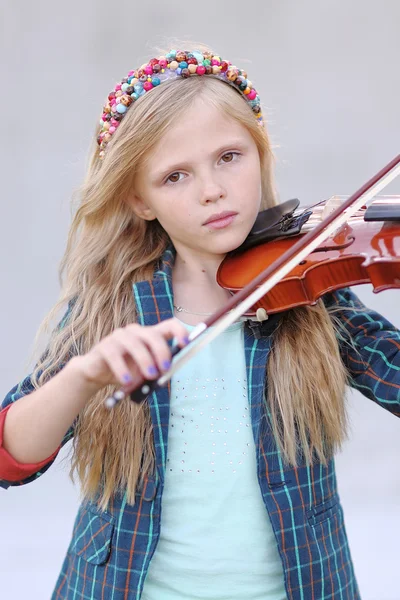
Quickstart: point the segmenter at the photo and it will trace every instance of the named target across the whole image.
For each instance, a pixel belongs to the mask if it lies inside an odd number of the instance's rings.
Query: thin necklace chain
[[[173,305],[176,311],[179,312],[183,312],[189,314],[201,316],[210,316],[215,313],[207,313],[191,312],[185,309],[181,306]]]
[[[215,311],[212,313],[206,313],[192,312],[187,310],[181,306],[178,306],[174,304],[173,306],[177,312],[182,312],[193,315],[204,316],[209,316],[214,315],[216,311]],[[232,312],[232,310],[231,310],[227,312]]]

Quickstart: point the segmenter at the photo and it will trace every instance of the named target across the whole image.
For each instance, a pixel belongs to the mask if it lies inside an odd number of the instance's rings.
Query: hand
[[[177,338],[178,346],[183,347],[188,343],[188,331],[177,319],[171,318],[153,326],[141,326],[137,324],[130,324],[125,327],[117,329],[100,341],[87,353],[78,357],[79,361],[79,368],[86,381],[97,385],[99,389],[110,384],[115,384],[127,389],[135,378],[140,374],[146,379],[155,379],[170,368],[171,360],[171,351],[167,343],[167,339]]]

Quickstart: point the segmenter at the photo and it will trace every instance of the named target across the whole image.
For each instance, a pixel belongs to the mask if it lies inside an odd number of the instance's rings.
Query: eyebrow
[[[182,161],[174,163],[164,168],[163,167],[154,174],[153,182],[156,182],[165,178],[169,174],[173,173],[178,170],[187,168],[191,164],[186,160],[182,160]],[[242,140],[234,139],[227,143],[224,144],[211,153],[215,156],[221,154],[225,150],[236,148],[240,147],[241,148],[245,147],[246,143]]]

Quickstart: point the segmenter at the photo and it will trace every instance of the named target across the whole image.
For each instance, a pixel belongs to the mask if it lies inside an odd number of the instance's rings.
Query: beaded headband
[[[179,77],[186,78],[193,76],[211,75],[222,80],[234,87],[240,92],[251,107],[260,126],[263,122],[259,96],[252,84],[247,78],[247,73],[210,52],[171,50],[167,55],[152,59],[138,69],[130,72],[115,88],[108,96],[100,122],[101,129],[97,141],[100,148],[99,157],[103,159],[107,144],[118,127],[129,107],[144,94],[165,81]]]

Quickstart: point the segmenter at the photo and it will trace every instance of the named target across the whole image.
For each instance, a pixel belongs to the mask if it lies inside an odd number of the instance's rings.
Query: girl
[[[353,600],[359,598],[335,479],[334,455],[346,437],[345,387],[348,383],[391,412],[400,415],[400,334],[386,319],[363,305],[348,288],[325,295],[315,306],[293,309],[268,320],[257,332],[241,319],[190,360],[170,381],[139,406],[127,400],[108,411],[103,401],[121,385],[128,392],[132,377],[139,372],[146,378],[157,378],[170,367],[172,338],[183,348],[192,327],[225,303],[230,294],[216,284],[216,272],[224,256],[244,242],[260,210],[275,205],[272,153],[257,94],[246,73],[204,48],[166,53],[131,72],[111,92],[104,107],[88,172],[59,271],[65,275],[60,299],[43,324],[44,328],[67,302],[68,309],[31,374],[10,391],[2,404],[0,477],[2,488],[32,482],[50,467],[62,446],[73,437],[72,474],[78,474],[84,496],[52,599],[239,600]]]

